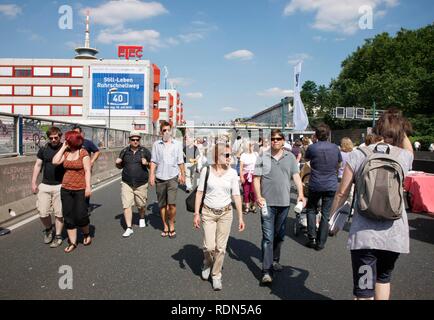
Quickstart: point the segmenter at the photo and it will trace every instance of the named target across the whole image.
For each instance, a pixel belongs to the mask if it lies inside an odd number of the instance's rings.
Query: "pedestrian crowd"
[[[313,137],[303,136],[293,142],[279,130],[272,130],[270,136],[260,138],[258,142],[236,136],[231,146],[231,137],[225,136],[214,139],[186,137],[182,143],[174,138],[171,123],[163,122],[160,126],[161,138],[153,143],[151,150],[140,144],[141,136],[136,130],[130,133],[128,146],[120,151],[114,165],[122,171],[120,195],[126,226],[121,237],[128,238],[133,235],[133,206],[138,208],[140,229],[146,226],[146,208],[149,187],[155,187],[161,219],[161,238],[176,238],[177,193],[181,185],[187,193],[195,193],[193,224],[194,228],[203,230],[203,261],[201,277],[205,280],[212,279],[213,290],[221,290],[223,263],[235,211],[239,232],[246,230],[245,215],[260,212],[262,235],[262,268],[261,285],[272,284],[276,272],[283,270],[280,260],[291,202],[291,194],[296,190],[296,202],[303,210],[306,232],[306,246],[319,251],[325,248],[328,237],[336,234],[329,230],[329,222],[346,202],[351,204],[351,224],[347,246],[350,251],[353,271],[353,294],[356,299],[389,299],[391,275],[400,253],[409,253],[409,229],[401,187],[390,189],[397,177],[404,177],[411,169],[413,158],[413,147],[408,137],[411,133],[411,126],[398,110],[390,109],[381,116],[372,132],[358,148],[349,138],[343,138],[339,146],[330,142],[330,128],[324,124],[317,125]],[[44,242],[55,248],[62,244],[64,226],[67,232],[68,246],[63,250],[68,254],[77,248],[80,230],[83,245],[88,246],[93,242],[90,227],[90,205],[92,168],[100,153],[97,147],[85,138],[80,126],[65,133],[65,140],[61,143],[62,133],[56,126],[47,130],[48,144],[39,150],[32,177],[32,191],[37,194],[37,206],[44,229]],[[371,279],[367,283],[363,282],[366,265],[370,268]],[[42,172],[42,181],[38,186],[37,179]],[[374,193],[370,199],[365,196],[370,192]],[[54,213],[54,227],[51,217]]]

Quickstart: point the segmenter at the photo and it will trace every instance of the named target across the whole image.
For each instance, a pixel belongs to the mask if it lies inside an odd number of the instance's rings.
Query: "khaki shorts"
[[[135,205],[139,208],[145,208],[146,204],[148,192],[148,183],[139,187],[134,188],[125,183],[126,182],[121,181],[121,197],[122,201],[123,209],[131,208]]]
[[[37,204],[36,202],[37,209],[41,218],[45,218],[49,217],[54,212],[55,217],[62,218],[63,216],[62,211],[61,194],[60,196],[61,185],[49,185],[41,183],[38,187],[39,190],[37,196]]]
[[[178,177],[176,177],[169,180],[164,180],[156,179],[156,189],[158,201],[160,209],[164,208],[168,205],[176,205],[176,201],[178,185]]]

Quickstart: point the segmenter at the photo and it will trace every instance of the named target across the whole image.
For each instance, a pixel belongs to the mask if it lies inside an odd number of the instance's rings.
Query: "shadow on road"
[[[410,238],[420,241],[432,244],[434,244],[434,219],[428,217],[424,218],[418,218],[407,221],[409,222],[410,232]],[[410,228],[414,228],[413,230]]]
[[[202,250],[198,247],[194,245],[186,245],[175,254],[171,256],[175,260],[179,262],[179,267],[182,269],[186,269],[187,264],[191,270],[195,275],[200,276],[201,272],[201,268],[203,261],[203,254]]]
[[[312,291],[305,286],[305,282],[309,275],[308,271],[294,267],[288,266],[283,266],[283,270],[280,272],[275,272],[273,283],[269,286],[271,294],[275,295],[284,300],[295,299],[301,299],[324,300],[329,298]],[[252,243],[245,240],[230,237],[228,243],[227,251],[229,256],[233,259],[245,263],[248,268],[257,280],[259,282],[262,276],[261,267],[253,260],[255,259],[261,261],[262,259],[262,250]]]

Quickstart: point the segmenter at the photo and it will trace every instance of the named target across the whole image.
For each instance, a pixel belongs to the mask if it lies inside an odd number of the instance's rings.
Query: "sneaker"
[[[48,229],[43,230],[44,236],[44,243],[47,244],[51,243],[53,239],[53,233],[52,228]]]
[[[273,262],[273,265],[272,266],[274,271],[279,272],[283,270],[283,266],[279,263],[277,262]]]
[[[272,283],[273,280],[270,274],[266,273],[267,274],[264,274],[261,280],[261,283],[264,284],[268,284]]]
[[[50,248],[55,248],[59,247],[62,243],[63,241],[62,236],[57,236],[57,234],[52,242],[51,241]]]
[[[218,291],[222,290],[222,283],[221,279],[213,278],[212,280],[212,284],[214,291]]]
[[[122,236],[125,238],[130,237],[134,232],[132,228],[127,228],[125,232],[124,232]]]
[[[202,271],[201,276],[203,280],[208,280],[211,272],[211,268],[209,267],[207,268],[202,268]]]
[[[139,222],[139,227],[142,228],[146,227],[146,223],[145,219],[140,219]]]

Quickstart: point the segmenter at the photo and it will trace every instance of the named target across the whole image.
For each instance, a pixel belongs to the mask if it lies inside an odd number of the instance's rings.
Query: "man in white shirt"
[[[185,185],[185,169],[182,144],[172,138],[171,132],[172,128],[169,122],[164,121],[161,125],[161,130],[162,139],[153,143],[149,182],[151,186],[156,185],[159,207],[164,229],[161,236],[164,237],[176,238],[175,226],[176,208],[176,199],[178,184]]]

